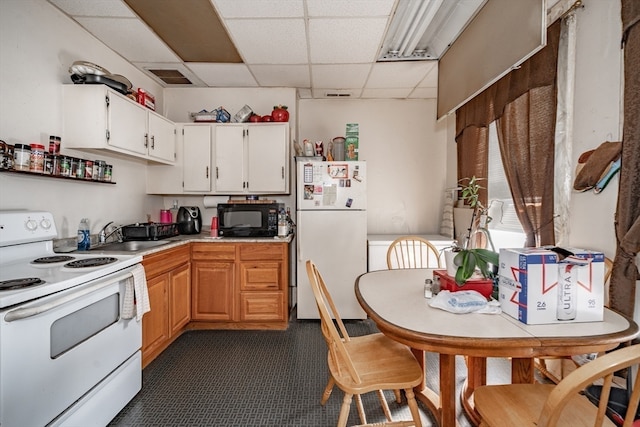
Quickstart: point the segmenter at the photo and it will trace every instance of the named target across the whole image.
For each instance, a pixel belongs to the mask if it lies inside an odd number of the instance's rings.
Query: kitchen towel
[[[135,316],[137,321],[141,321],[144,314],[150,310],[150,305],[144,267],[138,263],[133,269],[132,273],[133,277],[129,280],[125,286],[125,293],[123,305],[122,316],[125,319],[131,319]]]

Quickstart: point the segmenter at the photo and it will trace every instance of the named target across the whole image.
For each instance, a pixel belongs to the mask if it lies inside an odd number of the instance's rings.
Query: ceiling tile
[[[114,17],[135,17],[135,15],[129,8],[129,7],[120,0],[93,0],[89,1],[83,0],[50,0],[50,2],[54,4],[66,13],[72,16]]]
[[[338,89],[349,88],[362,88],[364,85],[371,68],[371,64],[345,64],[341,65],[312,65],[312,83],[313,87]]]
[[[407,98],[409,94],[414,88],[391,88],[387,89],[383,88],[364,88],[361,97],[364,98]]]
[[[304,17],[304,11],[303,0],[262,0],[258,1],[254,0],[211,0],[221,16],[226,19],[231,18],[253,18],[257,17],[270,18],[299,17]]]
[[[260,86],[275,87],[295,87],[302,88],[311,87],[309,65],[253,65],[248,67],[255,77]]]
[[[386,26],[387,18],[378,18],[366,19],[362,18],[348,19],[329,19],[320,18],[309,20],[309,37],[311,62],[315,64],[356,63],[374,62],[377,55]]]
[[[145,25],[140,21],[136,19],[120,18],[105,18],[77,17],[78,22],[104,43],[130,61],[141,62],[177,62],[181,60]]]
[[[427,74],[425,77],[417,86],[422,88],[429,87],[437,87],[438,79],[438,65],[436,64]]]
[[[308,60],[304,19],[237,19],[227,21],[228,30],[233,41],[247,64],[306,64]]]
[[[418,87],[412,91],[408,97],[409,98],[427,99],[430,98],[437,98],[437,88],[435,87]]]
[[[307,0],[307,9],[310,17],[362,17],[381,16],[387,18],[392,12],[395,0]]]
[[[412,88],[422,81],[428,72],[437,65],[436,61],[405,61],[401,62],[379,62],[374,64],[372,68],[371,74],[366,84],[367,88]]]
[[[224,64],[202,63],[188,63],[187,66],[202,80],[208,85],[214,87],[258,87],[257,83],[249,71],[246,65],[242,64]]]

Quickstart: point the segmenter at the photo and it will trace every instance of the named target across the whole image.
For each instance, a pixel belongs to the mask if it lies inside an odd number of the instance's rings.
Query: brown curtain
[[[504,168],[520,221],[527,235],[527,246],[554,244],[553,221],[553,156],[548,155],[553,152],[555,133],[557,56],[561,24],[559,20],[547,29],[547,45],[515,70],[511,72],[456,111],[456,140],[458,144],[458,179],[471,176],[473,170],[478,177],[486,177],[488,157],[487,126],[496,119]],[[486,191],[480,194],[480,200],[486,204]]]
[[[636,0],[622,0],[622,20],[624,55],[624,122],[622,148],[622,159],[615,226],[617,245],[610,285],[610,307],[630,317],[634,311],[636,282],[640,278],[635,260],[637,254],[640,250],[640,192],[638,188],[640,181],[640,17],[640,2]]]

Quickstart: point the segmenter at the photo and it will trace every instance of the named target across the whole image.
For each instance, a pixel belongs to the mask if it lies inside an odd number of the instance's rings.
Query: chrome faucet
[[[114,223],[113,221],[110,221],[101,229],[98,235],[99,243],[103,244],[107,242],[108,238],[110,237],[121,230],[121,226],[118,226],[113,230],[111,232],[107,233],[108,227]],[[122,239],[120,238],[117,240],[119,241]]]

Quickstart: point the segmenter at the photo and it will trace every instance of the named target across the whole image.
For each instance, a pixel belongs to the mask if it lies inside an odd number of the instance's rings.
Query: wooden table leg
[[[534,358],[512,358],[512,384],[525,383],[523,384],[530,383],[528,384],[534,383]]]
[[[475,388],[486,384],[486,369],[487,363],[486,358],[480,357],[466,357],[467,369],[467,378],[463,384],[460,398],[463,409],[473,425],[479,425],[481,419],[475,410],[475,406],[473,400],[473,395]]]
[[[457,425],[456,414],[456,395],[455,372],[455,355],[444,354],[440,354],[440,404],[441,408],[440,413],[440,421],[439,425],[442,427],[453,426]]]
[[[422,381],[417,387],[416,385],[416,389],[421,390],[425,388],[426,386],[426,369],[425,352],[422,350],[411,348],[411,350],[419,364],[423,372]]]

